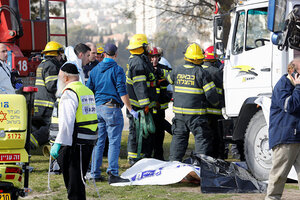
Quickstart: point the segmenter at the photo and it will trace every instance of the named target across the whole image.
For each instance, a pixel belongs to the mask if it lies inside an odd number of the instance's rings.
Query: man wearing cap
[[[103,47],[98,47],[97,50],[97,54],[96,58],[100,63],[104,58],[104,51]]]
[[[55,94],[57,90],[57,79],[60,67],[63,63],[62,60],[62,56],[64,51],[63,47],[60,43],[53,41],[49,41],[42,52],[44,55],[44,59],[38,67],[36,73],[36,78],[35,85],[38,89],[38,91],[35,95],[34,102],[34,115],[32,121],[32,133],[30,138],[30,142],[31,148],[35,149],[44,144],[48,143],[49,133],[49,129],[51,121],[51,117],[54,106],[56,99]]]
[[[121,109],[124,104],[131,114],[137,118],[138,114],[132,109],[126,89],[126,78],[123,69],[117,64],[115,60],[117,56],[117,47],[113,44],[107,43],[104,49],[105,58],[95,67],[91,70],[90,76],[87,82],[87,86],[95,93],[96,105],[97,105],[98,125],[99,130],[97,143],[93,151],[92,158],[91,177],[96,181],[103,181],[100,168],[102,164],[102,160],[106,137],[108,136],[109,140],[108,155],[108,166],[107,171],[109,184],[116,184],[122,182],[129,182],[129,180],[119,177],[119,168],[118,164],[121,142],[121,138],[124,122]]]
[[[51,148],[50,153],[53,157],[57,159],[59,165],[62,171],[65,184],[68,194],[68,199],[84,200],[86,199],[85,186],[85,181],[84,177],[87,171],[90,159],[94,145],[97,139],[97,119],[95,99],[93,92],[79,81],[79,72],[77,68],[74,64],[67,62],[60,69],[58,77],[58,93],[61,93],[61,97],[59,105],[59,131],[54,144]]]

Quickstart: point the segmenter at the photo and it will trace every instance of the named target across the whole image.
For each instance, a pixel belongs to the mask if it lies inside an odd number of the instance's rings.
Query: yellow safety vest
[[[78,144],[94,144],[96,141],[98,136],[97,133],[97,127],[98,123],[96,111],[96,107],[94,95],[92,91],[80,82],[76,80],[76,82],[69,83],[66,87],[64,91],[67,90],[71,90],[75,92],[77,96],[78,100],[78,107],[76,113],[76,119],[74,128],[73,141],[73,145],[75,141]]]

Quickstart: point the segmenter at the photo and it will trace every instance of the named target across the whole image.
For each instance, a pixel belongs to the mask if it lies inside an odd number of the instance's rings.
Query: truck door
[[[229,116],[237,116],[243,103],[246,98],[257,96],[262,94],[271,93],[272,90],[271,85],[271,68],[272,46],[270,40],[270,33],[267,27],[267,13],[268,9],[266,4],[257,4],[255,5],[248,5],[236,12],[234,26],[231,31],[231,37],[227,46],[227,56],[229,59],[225,61],[224,76],[224,82],[226,109],[226,114]]]

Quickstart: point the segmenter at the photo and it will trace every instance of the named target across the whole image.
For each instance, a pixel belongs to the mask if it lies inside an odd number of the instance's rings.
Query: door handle
[[[271,68],[262,68],[261,71],[264,72],[270,72],[271,70]]]

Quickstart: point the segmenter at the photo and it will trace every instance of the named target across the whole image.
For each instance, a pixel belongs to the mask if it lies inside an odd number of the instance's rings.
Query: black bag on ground
[[[247,170],[232,163],[219,159],[215,159],[211,157],[203,155],[197,154],[193,156],[195,157],[196,162],[193,163],[200,163],[200,179],[201,189],[202,193],[261,193],[266,192],[267,184],[263,182],[256,180]]]

